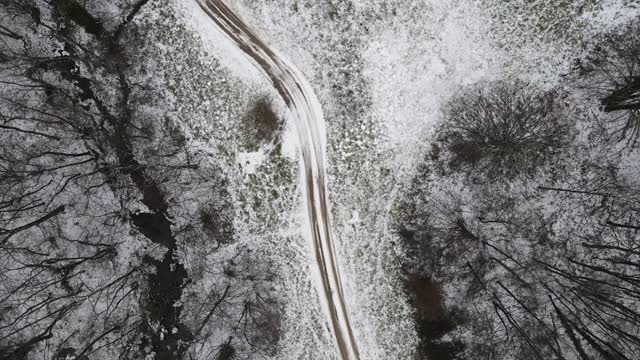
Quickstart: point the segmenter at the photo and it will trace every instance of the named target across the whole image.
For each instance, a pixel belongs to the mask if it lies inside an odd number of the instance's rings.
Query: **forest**
[[[405,264],[406,288],[416,309],[416,323],[421,338],[420,359],[640,359],[640,250],[639,153],[640,121],[640,20],[590,39],[559,85],[547,89],[512,77],[463,87],[449,99],[429,152],[425,154],[407,194],[397,207],[396,228],[409,255]]]
[[[261,53],[291,59],[317,96],[326,124],[314,124],[314,151],[322,155],[325,231],[337,246],[326,249],[342,272],[334,277],[346,310],[340,316],[354,330],[350,336],[362,359],[483,360],[640,360],[640,17],[623,20],[610,14],[634,7],[633,0],[527,1],[284,0],[238,1],[230,5],[266,43]],[[315,173],[299,171],[304,150],[295,134],[295,100],[278,98],[276,75],[262,77],[227,40],[193,0],[0,0],[0,360],[156,360],[340,359],[339,342],[320,297],[320,279],[309,238],[313,228],[304,199],[305,179],[313,184]],[[519,44],[534,37],[569,37],[573,43],[562,50]],[[533,75],[508,65],[536,59],[528,68],[546,67]],[[569,63],[553,58],[566,49],[573,55]],[[596,35],[583,30],[599,15]],[[551,68],[560,80],[540,76]]]
[[[163,6],[149,1],[83,2],[75,0],[0,0],[0,360],[39,359],[236,359],[258,354],[274,354],[279,342],[281,304],[274,299],[273,283],[277,277],[269,263],[244,247],[236,245],[227,175],[221,169],[220,162],[195,140],[173,114],[171,98],[176,96],[158,68],[147,60],[151,27],[139,20],[150,7]],[[253,115],[275,122],[275,115],[262,106]]]

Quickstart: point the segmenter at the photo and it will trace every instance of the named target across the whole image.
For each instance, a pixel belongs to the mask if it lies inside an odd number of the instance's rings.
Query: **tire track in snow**
[[[304,167],[305,201],[307,209],[316,265],[320,275],[320,297],[327,314],[330,329],[333,335],[337,351],[340,359],[359,359],[359,353],[349,318],[344,295],[331,228],[327,192],[326,177],[324,163],[324,135],[323,131],[324,121],[322,108],[311,86],[301,73],[286,59],[260,39],[222,0],[196,0],[203,10],[230,39],[238,47],[264,72],[285,102],[293,117],[300,142]]]

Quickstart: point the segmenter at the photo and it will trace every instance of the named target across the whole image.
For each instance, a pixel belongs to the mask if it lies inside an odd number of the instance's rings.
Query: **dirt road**
[[[263,41],[221,0],[197,0],[200,6],[215,23],[252,61],[272,81],[273,85],[288,106],[292,119],[295,123],[301,146],[304,168],[303,174],[306,185],[305,203],[307,208],[315,261],[321,280],[319,292],[327,315],[330,329],[333,333],[338,357],[342,359],[359,359],[358,350],[347,311],[331,228],[327,194],[327,188],[324,164],[324,119],[321,106],[311,86],[297,69],[285,58]]]

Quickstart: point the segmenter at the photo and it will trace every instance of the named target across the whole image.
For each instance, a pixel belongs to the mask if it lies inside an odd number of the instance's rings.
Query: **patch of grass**
[[[501,0],[483,0],[485,5],[494,20],[494,26],[498,31],[508,33],[504,40],[518,38],[527,39],[529,43],[533,38],[545,41],[559,41],[569,43],[575,43],[581,36],[580,32],[588,25],[580,16],[597,8],[599,2],[595,0],[513,0],[509,1]]]

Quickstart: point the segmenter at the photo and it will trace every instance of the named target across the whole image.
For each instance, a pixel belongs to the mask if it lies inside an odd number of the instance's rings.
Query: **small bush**
[[[199,208],[199,218],[203,230],[210,238],[223,245],[233,242],[234,232],[233,223],[226,210],[227,209],[222,208],[217,204],[209,204]]]
[[[513,83],[495,82],[463,93],[452,99],[446,107],[446,119],[439,132],[439,140],[450,157],[450,166],[454,169],[485,175],[490,178],[503,177],[512,178],[522,175],[533,175],[535,171],[545,160],[559,152],[568,142],[570,129],[562,118],[555,100],[556,94],[551,92],[541,93],[533,88],[518,82]]]
[[[237,353],[234,347],[231,342],[233,338],[229,338],[227,342],[225,342],[218,347],[218,351],[215,360],[232,360],[237,359]]]
[[[239,140],[244,143],[244,147],[250,151],[257,151],[262,146],[271,142],[277,142],[278,138],[283,127],[283,121],[275,112],[272,104],[269,98],[261,97],[254,102],[251,108],[242,121],[242,139]]]

